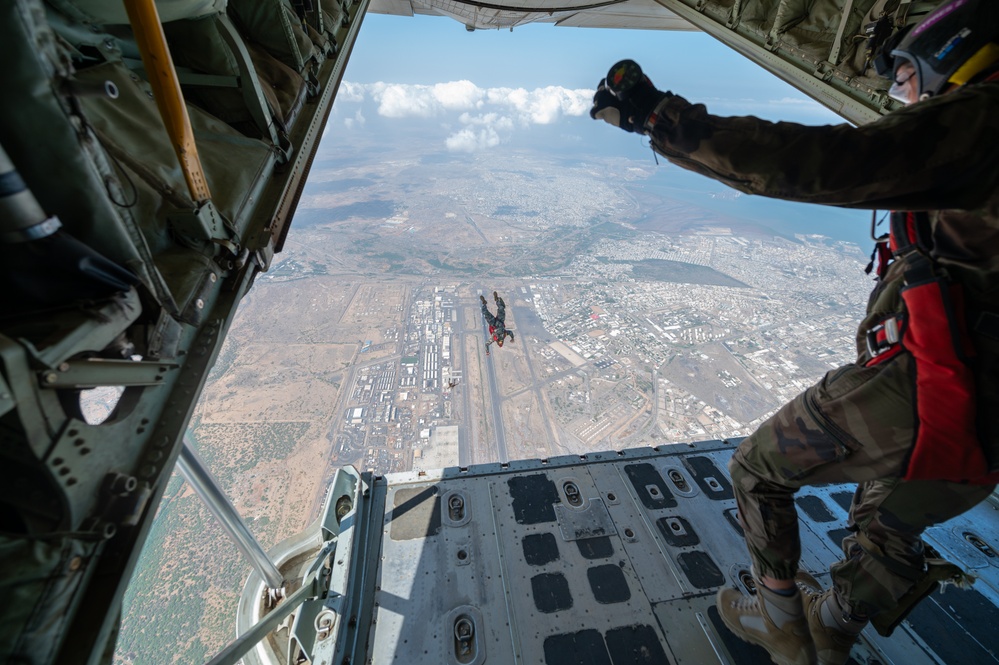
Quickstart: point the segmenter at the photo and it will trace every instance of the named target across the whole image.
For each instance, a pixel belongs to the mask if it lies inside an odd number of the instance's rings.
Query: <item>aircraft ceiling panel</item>
[[[471,3],[460,0],[432,0],[425,4],[429,13],[436,13],[453,18],[469,27],[483,29],[494,29],[509,28],[534,22],[550,16],[549,11],[543,12],[530,11],[518,5],[494,5],[486,3]],[[556,14],[560,10],[554,7],[552,9]]]
[[[623,3],[580,11],[564,17],[554,17],[543,22],[551,22],[561,27],[573,27],[652,30],[679,31],[696,31],[696,27],[652,0],[630,0]]]
[[[369,6],[369,12],[373,13],[403,16],[414,16],[414,9],[412,3],[408,0],[372,0]]]
[[[697,30],[694,26],[652,0],[628,0],[623,2],[602,0],[548,0],[544,2],[517,0],[499,3],[459,0],[373,0],[369,12],[405,16],[420,14],[447,16],[473,27],[485,29],[509,28],[533,22],[553,23],[565,27],[580,27],[657,30]]]

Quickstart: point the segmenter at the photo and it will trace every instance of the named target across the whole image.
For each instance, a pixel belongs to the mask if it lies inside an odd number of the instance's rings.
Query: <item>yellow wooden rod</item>
[[[192,198],[199,204],[211,198],[199,157],[184,99],[155,5],[154,0],[124,0],[125,5],[133,31],[154,95],[161,116],[178,158]]]

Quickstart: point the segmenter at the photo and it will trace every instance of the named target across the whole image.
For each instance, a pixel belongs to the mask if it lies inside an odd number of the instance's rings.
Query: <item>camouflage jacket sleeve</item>
[[[999,181],[999,83],[985,83],[907,107],[867,125],[808,126],[785,122],[773,123],[754,117],[718,117],[709,114],[704,106],[670,94],[657,109],[657,118],[650,134],[654,149],[673,163],[715,179],[744,192],[776,198],[846,207],[906,209],[979,208],[995,196]]]

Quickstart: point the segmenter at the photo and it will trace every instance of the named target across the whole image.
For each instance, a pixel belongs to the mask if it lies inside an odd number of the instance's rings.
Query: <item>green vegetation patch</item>
[[[665,282],[723,286],[741,288],[750,288],[746,284],[710,267],[687,263],[656,259],[646,259],[638,262],[614,261],[614,263],[633,263],[632,273],[636,279],[642,279]]]
[[[175,475],[167,488],[160,509],[124,597],[123,619],[116,649],[116,662],[132,664],[181,663],[202,663],[224,646],[232,631],[233,617],[219,616],[217,612],[206,612],[205,596],[211,596],[235,607],[240,589],[250,569],[196,495],[183,496],[183,481]]]
[[[310,422],[293,422],[221,423],[200,424],[192,433],[198,445],[198,451],[208,467],[216,473],[224,487],[228,487],[233,475],[249,470],[263,459],[282,459],[288,456],[308,430]]]
[[[609,221],[605,221],[595,225],[590,228],[591,233],[599,235],[609,239],[625,239],[637,236],[637,232],[618,223]]]

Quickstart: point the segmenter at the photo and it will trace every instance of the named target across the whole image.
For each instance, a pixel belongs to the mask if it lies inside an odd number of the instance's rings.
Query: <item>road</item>
[[[471,390],[462,384],[469,375],[468,358],[462,341],[465,337],[463,309],[455,298],[453,329],[452,358],[460,356],[461,379],[456,387],[452,389],[452,419],[458,420],[458,466],[467,467],[473,464],[473,457],[470,442],[471,431],[469,425],[471,410]],[[460,409],[454,408],[460,402]]]
[[[540,321],[535,314],[533,320],[527,316],[523,316],[517,321],[524,321],[519,325],[522,348],[530,375],[530,384],[527,389],[534,393],[540,416],[544,424],[546,436],[546,445],[550,454],[564,452],[565,449],[558,437],[557,432],[552,423],[549,411],[546,407],[545,396],[542,389],[548,384],[549,380],[539,381],[533,360],[531,356],[529,340],[531,337],[540,338],[547,333]],[[556,451],[556,446],[562,450]]]
[[[492,428],[498,460],[503,463],[509,462],[509,458],[506,445],[505,432],[503,424],[501,404],[502,400],[497,384],[496,372],[491,351],[485,360],[486,370],[492,414]],[[488,326],[482,317],[483,345],[490,340]],[[492,292],[480,287],[480,293],[487,293]],[[500,350],[494,345],[490,345],[494,352]]]

